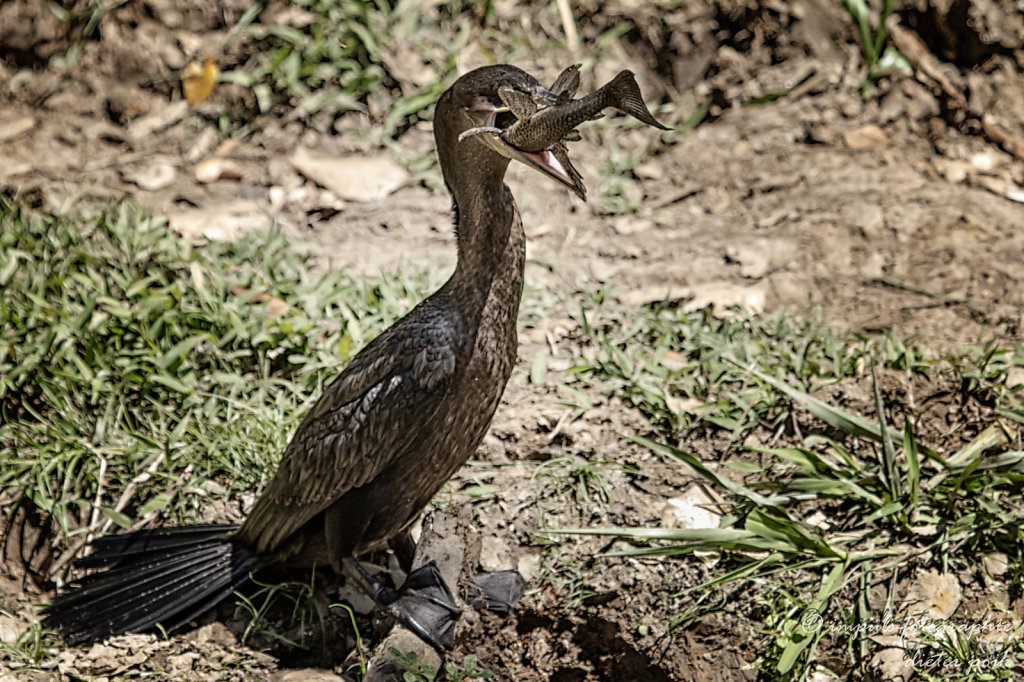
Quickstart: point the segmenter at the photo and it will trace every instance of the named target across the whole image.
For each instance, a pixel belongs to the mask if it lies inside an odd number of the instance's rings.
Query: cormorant
[[[510,158],[526,162],[582,196],[585,190],[560,141],[568,129],[551,133],[551,149],[532,151],[514,148],[500,133],[518,122],[506,102],[528,100],[541,105],[567,105],[578,79],[572,66],[550,91],[518,67],[502,65],[477,69],[459,78],[438,100],[434,120],[434,133],[444,181],[453,198],[458,254],[455,272],[441,288],[363,348],[308,412],[287,448],[276,473],[242,526],[195,526],[147,530],[95,539],[92,553],[78,561],[79,566],[104,569],[81,578],[46,609],[43,625],[59,630],[69,642],[85,642],[161,624],[167,629],[181,626],[227,597],[260,568],[272,566],[325,566],[367,579],[377,601],[429,644],[450,649],[459,611],[436,569],[430,564],[410,573],[406,584],[396,591],[383,587],[367,574],[354,557],[393,544],[409,570],[412,558],[405,532],[433,496],[476,450],[489,426],[517,358],[517,315],[523,287],[525,239],[520,217],[504,177]]]

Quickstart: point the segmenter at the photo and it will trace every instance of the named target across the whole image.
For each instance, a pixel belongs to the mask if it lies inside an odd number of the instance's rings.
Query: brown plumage
[[[236,537],[263,555],[273,554],[277,560],[311,559],[337,564],[341,557],[378,548],[412,522],[433,496],[477,448],[491,420],[517,357],[516,320],[522,290],[525,240],[518,211],[503,178],[509,160],[477,141],[456,142],[460,131],[472,123],[467,107],[498,107],[497,85],[529,91],[538,86],[526,73],[510,67],[494,67],[465,77],[439,99],[435,116],[435,136],[445,180],[453,195],[457,215],[458,265],[449,282],[368,345],[325,392],[298,429],[281,462],[279,470]],[[482,92],[494,92],[492,100],[479,101]],[[325,550],[324,556],[302,556]]]
[[[496,65],[467,73],[439,98],[435,115],[435,140],[446,185],[453,196],[458,252],[456,271],[444,286],[367,345],[325,391],[297,429],[274,476],[242,526],[199,526],[151,530],[100,538],[79,565],[103,570],[84,577],[46,609],[44,625],[60,630],[69,641],[81,642],[161,624],[169,629],[187,622],[226,597],[258,569],[277,564],[297,566],[326,565],[339,571],[350,562],[366,577],[353,556],[384,546],[409,526],[434,495],[478,447],[490,423],[515,362],[517,351],[516,321],[523,283],[525,239],[518,211],[503,178],[510,159],[522,160],[579,193],[583,191],[580,176],[567,174],[548,151],[525,154],[494,133],[459,137],[475,128],[503,129],[514,122],[500,91],[554,105],[560,98],[517,67]],[[459,613],[445,587],[438,591],[431,575],[418,571],[411,597],[442,608],[440,616],[392,613],[434,646],[450,646],[452,626]],[[382,605],[400,604],[405,589],[390,592],[371,582],[370,586]],[[569,77],[563,89],[576,90]]]

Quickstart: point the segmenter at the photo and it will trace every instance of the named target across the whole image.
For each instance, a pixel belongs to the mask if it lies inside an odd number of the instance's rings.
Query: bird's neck
[[[516,277],[515,269],[521,270],[521,264],[514,251],[522,248],[522,239],[513,234],[513,226],[518,224],[515,204],[510,191],[500,177],[492,181],[474,184],[468,189],[455,193],[456,229],[458,252],[457,266],[452,278],[452,285],[463,290],[468,298],[485,300],[495,278]]]

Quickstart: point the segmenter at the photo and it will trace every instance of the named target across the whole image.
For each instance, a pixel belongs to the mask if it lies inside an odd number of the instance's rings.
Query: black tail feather
[[[248,549],[232,541],[229,536],[238,526],[194,526],[145,531],[99,538],[91,544],[95,552],[75,563],[81,566],[107,569],[87,576],[73,583],[71,591],[56,598],[45,611],[43,626],[58,630],[69,643],[92,642],[113,635],[148,629],[159,623],[169,630],[185,624],[231,594],[260,566],[259,559]]]
[[[129,533],[103,536],[92,541],[89,546],[94,550],[90,555],[76,559],[75,566],[93,568],[109,566],[126,560],[133,556],[144,554],[153,554],[156,550],[193,546],[205,540],[224,538],[237,530],[238,525],[196,525],[190,526],[151,529]]]
[[[81,623],[90,622],[99,623],[114,617],[128,618],[137,608],[152,612],[166,600],[176,600],[198,578],[208,574],[217,575],[224,560],[217,548],[210,548],[197,553],[190,553],[187,561],[175,560],[166,564],[159,564],[136,574],[134,578],[127,572],[109,579],[101,574],[102,584],[84,586],[54,602],[64,611]]]

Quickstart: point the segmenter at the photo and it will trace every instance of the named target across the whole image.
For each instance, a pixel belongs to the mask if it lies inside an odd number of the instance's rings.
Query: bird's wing
[[[302,422],[285,451],[276,474],[238,534],[260,553],[274,550],[300,527],[352,489],[360,487],[377,477],[404,449],[420,438],[422,430],[431,420],[456,370],[455,333],[448,325],[433,325],[416,329],[388,330],[364,349],[324,393]]]

